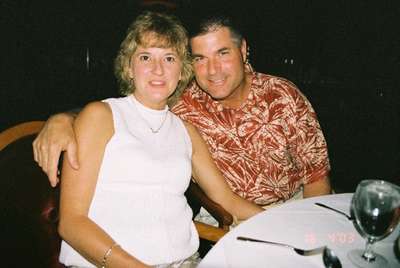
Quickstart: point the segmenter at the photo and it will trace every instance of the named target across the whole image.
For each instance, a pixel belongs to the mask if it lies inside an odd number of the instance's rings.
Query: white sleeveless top
[[[131,95],[127,97],[106,99],[112,110],[114,123],[114,134],[106,146],[102,164],[100,168],[98,180],[89,212],[89,217],[108,233],[122,248],[143,262],[151,265],[169,263],[189,257],[196,252],[199,244],[198,234],[192,221],[192,209],[188,206],[184,193],[188,186],[191,176],[191,162],[192,146],[191,141],[183,122],[166,108],[160,111],[146,108]],[[67,266],[94,267],[63,240],[59,260]],[[158,133],[152,133],[150,126],[156,131],[159,127],[163,124]]]

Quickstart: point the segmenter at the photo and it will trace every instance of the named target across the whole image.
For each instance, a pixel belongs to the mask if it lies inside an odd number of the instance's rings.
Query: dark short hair
[[[186,22],[188,29],[188,34],[190,39],[198,36],[213,32],[223,27],[229,28],[233,42],[239,47],[241,46],[242,40],[244,38],[243,29],[243,24],[232,16],[219,10],[204,10],[194,18],[191,19]]]

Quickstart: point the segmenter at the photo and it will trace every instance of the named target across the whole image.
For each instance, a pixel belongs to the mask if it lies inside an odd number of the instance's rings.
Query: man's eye
[[[221,51],[220,52],[219,54],[221,55],[221,56],[229,54],[229,51],[225,50]]]
[[[205,58],[201,57],[194,57],[193,60],[194,63],[196,63],[200,62]]]
[[[147,55],[141,55],[139,58],[140,61],[149,61],[150,59],[151,58]]]

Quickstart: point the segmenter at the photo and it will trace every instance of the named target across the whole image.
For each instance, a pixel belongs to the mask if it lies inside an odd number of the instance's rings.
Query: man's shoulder
[[[256,78],[254,83],[262,84],[269,83],[273,84],[274,85],[285,85],[292,88],[297,88],[295,84],[289,80],[283,77],[262,73],[258,73],[258,72],[254,74]]]
[[[302,95],[302,94],[298,87],[294,83],[287,79],[282,77],[268,74],[260,73],[255,73],[255,78],[253,81],[252,85],[259,94],[268,94],[270,93],[288,96],[286,95],[295,96]]]

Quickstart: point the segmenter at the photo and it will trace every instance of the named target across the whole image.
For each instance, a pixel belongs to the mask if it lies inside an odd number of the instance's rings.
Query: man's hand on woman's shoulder
[[[74,114],[66,113],[61,113],[50,117],[41,131],[33,142],[33,147],[34,159],[47,175],[52,186],[55,187],[59,181],[58,175],[58,164],[62,152],[66,150],[66,157],[73,168],[78,169],[79,167],[77,156],[77,147],[75,135],[73,128]]]

